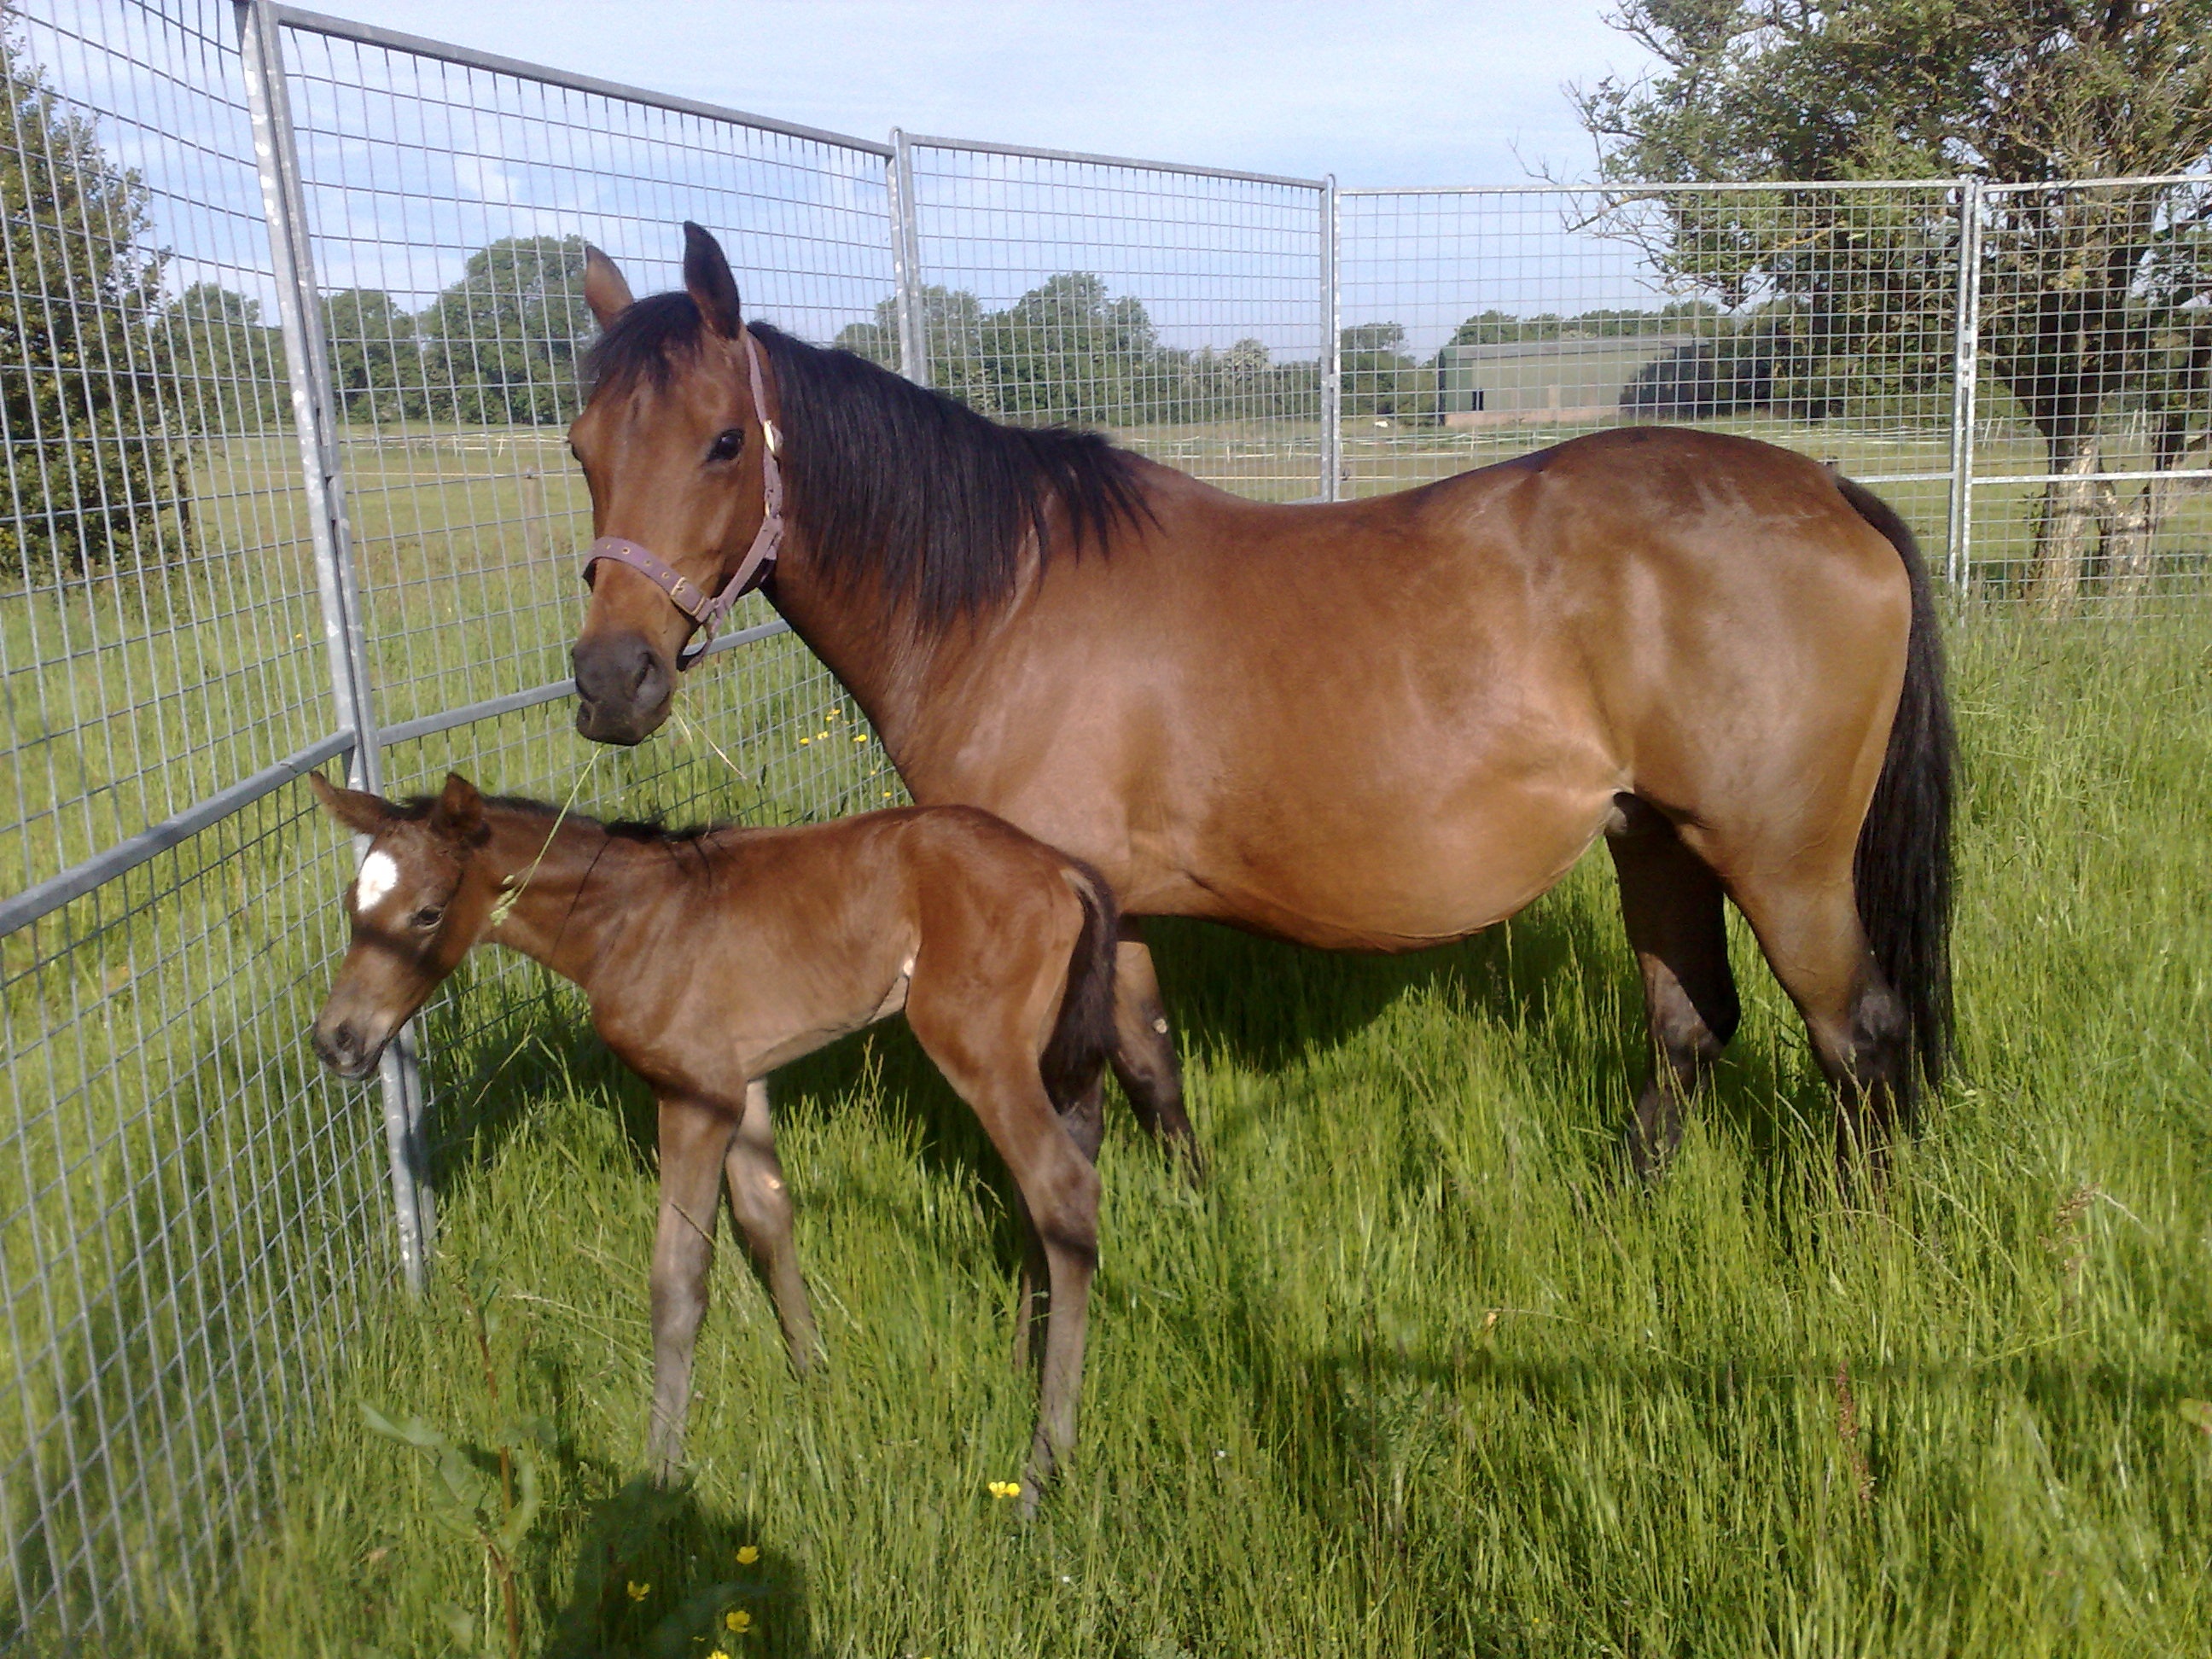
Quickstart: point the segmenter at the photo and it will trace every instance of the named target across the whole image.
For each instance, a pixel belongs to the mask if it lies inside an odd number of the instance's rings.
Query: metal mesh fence
[[[752,314],[902,369],[1007,421],[1077,421],[1232,490],[1280,501],[1395,489],[1621,421],[1682,420],[1783,441],[1884,488],[1969,594],[2066,609],[2203,593],[2212,541],[2212,361],[2201,178],[1995,188],[1965,184],[1338,191],[1332,184],[897,136],[884,147],[271,7],[207,0],[35,0],[0,44],[5,293],[0,293],[0,672],[8,727],[0,755],[0,946],[9,1077],[0,1120],[0,1642],[113,1637],[153,1603],[189,1602],[258,1492],[268,1448],[313,1413],[368,1284],[395,1277],[385,1131],[400,1212],[467,1173],[479,1106],[522,1042],[547,1028],[543,976],[509,963],[475,965],[424,1016],[422,1081],[393,1072],[385,1109],[325,1082],[300,1042],[341,940],[348,848],[305,808],[297,774],[342,757],[401,792],[460,768],[493,787],[635,816],[823,817],[900,798],[856,707],[756,599],[687,682],[676,721],[638,750],[589,750],[569,733],[566,679],[588,507],[562,441],[591,324],[580,294],[583,242],[610,250],[641,293],[673,285],[683,218],[718,232]]]
[[[1342,191],[1339,194],[1344,494],[1367,494],[1431,480],[1586,432],[1632,422],[1678,421],[1755,436],[1838,462],[1854,477],[1882,485],[1941,557],[1948,520],[1962,244],[1959,187],[1924,183],[1855,186]]]
[[[1969,451],[1974,591],[1984,599],[2026,600],[2057,612],[2097,599],[2137,604],[2204,592],[2212,562],[2212,252],[2203,236],[2212,180],[2171,178],[2031,186],[1986,186],[1979,191],[1978,349]]]
[[[340,938],[327,896],[344,877],[330,837],[301,830],[299,800],[267,785],[306,759],[339,753],[296,455],[283,424],[284,365],[261,311],[271,294],[270,252],[228,6],[179,0],[160,7],[57,3],[15,9],[0,57],[8,103],[0,142],[7,266],[0,374],[0,674],[7,710],[0,841],[11,896],[0,958],[8,1074],[0,1119],[0,1634],[115,1636],[148,1606],[187,1595],[224,1547],[228,1516],[253,1487],[268,1445],[315,1407],[358,1279],[384,1276],[388,1230],[372,1129],[350,1092],[329,1088],[299,1048],[317,969]]]
[[[1127,446],[1237,492],[1270,500],[1312,499],[1319,491],[1322,388],[1326,345],[1322,183],[915,138],[900,143],[915,278],[906,295],[908,348],[902,359],[896,305],[843,342],[889,365],[925,357],[923,380],[998,418],[1020,422],[1071,422],[1105,428]]]

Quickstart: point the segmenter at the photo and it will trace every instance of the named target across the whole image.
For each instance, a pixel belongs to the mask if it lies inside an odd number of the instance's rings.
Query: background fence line
[[[270,1449],[318,1414],[371,1285],[423,1283],[434,1247],[432,1200],[488,1154],[467,1109],[530,1036],[577,1009],[526,963],[472,961],[387,1057],[380,1117],[320,1073],[301,1040],[344,932],[335,904],[356,851],[288,785],[341,756],[357,787],[419,790],[458,764],[492,783],[633,816],[825,817],[902,798],[860,713],[758,598],[733,615],[667,736],[631,752],[591,751],[563,728],[587,504],[561,436],[577,404],[584,240],[612,252],[641,293],[675,285],[678,221],[695,217],[722,237],[751,314],[856,352],[1006,420],[1077,420],[1223,487],[1267,501],[1334,500],[1418,483],[1624,420],[1686,420],[1790,444],[1880,485],[1930,539],[1960,601],[2140,606],[2203,596],[2212,543],[2212,349],[2205,179],[1388,189],[893,132],[883,144],[251,0],[31,0],[0,51],[0,173],[11,173],[0,371],[0,704],[7,712],[0,949],[8,1066],[0,1173],[0,1643],[112,1637],[158,1607],[189,1603],[266,1488]]]

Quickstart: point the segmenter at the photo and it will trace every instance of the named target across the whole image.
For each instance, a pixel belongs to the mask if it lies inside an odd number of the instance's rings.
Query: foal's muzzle
[[[368,1031],[349,1018],[331,1019],[327,1014],[314,1026],[311,1042],[319,1060],[338,1074],[351,1079],[364,1078],[374,1071],[389,1034],[378,1035]]]
[[[659,727],[668,714],[673,687],[670,668],[640,635],[629,635],[578,642],[572,653],[579,702],[575,720],[577,732],[589,740],[626,745],[635,744]]]

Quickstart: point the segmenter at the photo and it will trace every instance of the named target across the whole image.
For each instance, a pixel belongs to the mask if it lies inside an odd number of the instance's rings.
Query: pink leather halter
[[[692,620],[693,627],[678,654],[678,668],[688,668],[713,642],[723,617],[746,592],[765,582],[773,573],[784,531],[783,489],[778,459],[782,441],[776,424],[767,416],[759,349],[749,330],[744,335],[753,405],[763,428],[763,518],[751,545],[722,589],[710,599],[690,580],[637,543],[618,537],[602,537],[593,541],[580,571],[589,586],[594,566],[604,559],[627,565],[659,586],[679,611]],[[689,640],[703,629],[705,638],[694,648]]]

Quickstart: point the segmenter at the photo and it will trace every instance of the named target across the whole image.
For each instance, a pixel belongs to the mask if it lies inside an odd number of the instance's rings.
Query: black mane
[[[1102,435],[1058,426],[1031,429],[999,425],[946,395],[918,386],[850,352],[813,347],[766,324],[747,325],[768,356],[780,398],[788,507],[827,581],[836,586],[872,576],[894,604],[909,605],[918,623],[933,630],[1003,605],[1013,594],[1025,540],[1034,536],[1041,568],[1060,551],[1079,556],[1086,542],[1103,551],[1115,528],[1150,517],[1130,455]],[[584,364],[587,386],[639,379],[665,387],[684,362],[698,357],[705,331],[695,302],[682,292],[659,295],[629,306],[590,349]]]
[[[603,820],[534,798],[507,795],[485,795],[485,806],[518,811],[568,825],[596,830],[616,840],[665,844],[690,844],[725,830],[747,829],[740,820],[712,821],[672,827],[658,819],[623,819]],[[409,817],[426,815],[437,798],[422,795],[403,804]]]

